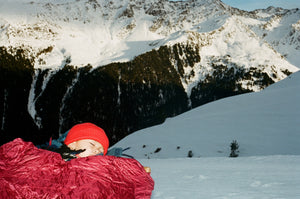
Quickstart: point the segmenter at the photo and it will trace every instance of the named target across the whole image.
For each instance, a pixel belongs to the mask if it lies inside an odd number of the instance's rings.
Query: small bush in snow
[[[238,148],[239,150],[239,145],[236,140],[233,140],[231,144],[230,145],[231,150],[230,157],[238,157],[238,152],[239,154]]]
[[[188,153],[188,157],[191,157],[189,158],[193,157],[193,153],[191,149]]]

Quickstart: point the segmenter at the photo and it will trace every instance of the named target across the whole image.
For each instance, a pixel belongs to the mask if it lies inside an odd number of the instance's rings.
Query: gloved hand
[[[134,158],[134,157],[130,155],[124,154],[123,152],[131,148],[129,147],[128,147],[124,149],[120,147],[115,147],[113,148],[108,150],[108,151],[106,155],[114,156],[119,157],[125,156],[131,158],[135,159]]]

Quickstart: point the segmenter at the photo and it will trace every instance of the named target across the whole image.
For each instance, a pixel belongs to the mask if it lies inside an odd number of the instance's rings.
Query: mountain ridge
[[[255,21],[264,15],[270,15],[255,23],[262,23],[269,18],[273,19],[277,16],[283,16],[292,11],[272,8],[250,12],[242,11],[230,7],[218,0],[208,2],[199,0],[195,1],[174,2],[166,1],[136,1],[102,1],[90,0],[73,2],[67,1],[57,1],[45,3],[30,1],[26,4],[29,9],[23,9],[23,14],[16,15],[8,14],[3,10],[1,18],[3,17],[2,24],[1,39],[5,34],[10,38],[7,44],[3,38],[1,45],[8,46],[20,46],[24,45],[35,46],[41,45],[36,51],[41,51],[52,46],[53,48],[52,54],[61,61],[69,54],[72,58],[72,63],[79,66],[90,64],[94,66],[104,65],[114,61],[128,61],[140,54],[159,47],[154,44],[164,40],[172,40],[172,35],[187,30],[195,32],[210,32],[221,28],[228,18],[235,16],[245,16]],[[40,55],[40,59],[44,59],[45,64],[36,64],[36,67],[59,67],[62,62],[51,63],[51,58],[45,58]],[[126,44],[131,41],[137,41],[139,50],[135,50],[133,45]],[[14,16],[20,24],[9,23],[9,20],[13,21]],[[24,40],[24,37],[32,37],[32,42]],[[258,28],[252,28],[252,31],[259,35]],[[128,50],[134,53],[123,56]],[[82,50],[80,51],[79,50],[77,46],[81,46]],[[83,54],[82,49],[88,52]],[[299,15],[299,10],[294,12]],[[8,23],[3,23],[6,19]],[[160,42],[160,46],[165,44]],[[75,57],[80,57],[81,61]],[[42,43],[38,40],[44,40]],[[72,45],[73,41],[76,45]]]
[[[288,60],[296,57],[296,62],[299,63],[296,50],[298,43],[298,10],[287,10],[271,7],[267,9],[248,12],[229,7],[218,0],[205,1],[201,0],[176,2],[154,0],[150,1],[126,0],[121,1],[85,0],[69,1],[65,0],[47,1],[18,1],[0,2],[0,37],[1,83],[4,87],[0,90],[1,130],[2,134],[8,137],[3,140],[18,136],[30,137],[21,133],[23,129],[36,135],[31,138],[38,142],[42,142],[52,135],[57,136],[75,124],[85,121],[97,123],[108,131],[108,136],[113,143],[134,131],[163,122],[167,117],[171,117],[206,103],[222,98],[248,92],[259,91],[299,70],[295,65],[291,64]],[[22,129],[12,122],[19,117],[21,122],[25,116]],[[293,40],[292,44],[282,42],[287,38]],[[13,107],[20,107],[17,112]],[[282,52],[278,51],[279,46]]]

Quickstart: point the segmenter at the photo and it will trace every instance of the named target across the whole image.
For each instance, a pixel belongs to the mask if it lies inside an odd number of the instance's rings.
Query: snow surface
[[[300,132],[299,128],[300,120],[300,72],[296,72],[287,78],[274,84],[260,92],[230,97],[207,104],[175,117],[167,119],[163,124],[140,130],[124,138],[112,147],[131,147],[126,153],[134,156],[144,165],[151,167],[151,175],[155,181],[155,188],[152,195],[153,199],[163,198],[170,199],[192,198],[225,199],[300,199]],[[230,150],[230,143],[236,139],[239,145],[239,158],[229,158]],[[190,150],[194,153],[192,158],[187,157]],[[157,148],[162,149],[155,154]]]
[[[142,160],[141,163],[151,167],[151,175],[155,182],[155,187],[151,199],[243,199],[300,199],[300,156],[256,156],[258,157],[220,158],[209,157],[205,158],[161,159]]]

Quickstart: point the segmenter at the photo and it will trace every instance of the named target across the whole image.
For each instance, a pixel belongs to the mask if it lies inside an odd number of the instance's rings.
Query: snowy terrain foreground
[[[144,165],[150,166],[152,170],[151,174],[156,183],[152,198],[159,199],[240,199],[300,199],[300,132],[299,128],[300,120],[300,71],[275,84],[260,92],[242,95],[219,100],[205,105],[173,118],[168,119],[163,124],[138,131],[126,137],[115,145],[121,147],[132,147],[126,153],[133,155]],[[229,158],[230,150],[230,142],[235,139],[239,142],[241,155],[237,158]],[[193,151],[193,157],[188,159],[187,155],[189,150]]]
[[[158,159],[142,160],[141,163],[145,165],[150,166],[152,170],[151,174],[155,182],[155,188],[152,194],[152,199],[300,199],[300,156],[258,156],[256,157],[223,158],[221,157],[201,158],[165,159]]]

